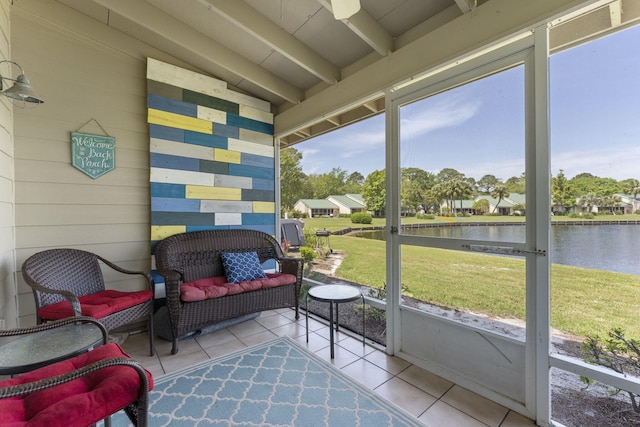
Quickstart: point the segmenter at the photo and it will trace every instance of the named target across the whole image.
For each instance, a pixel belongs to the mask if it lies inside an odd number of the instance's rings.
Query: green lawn
[[[403,284],[412,297],[444,307],[483,314],[494,317],[525,319],[525,265],[523,260],[472,253],[415,247],[402,247],[402,270]],[[598,334],[603,337],[613,327],[622,327],[630,337],[640,338],[640,324],[637,320],[640,297],[640,276],[559,265],[552,265],[552,326],[562,331],[581,336]],[[380,288],[385,284],[385,242],[345,236],[332,235],[330,241],[332,249],[343,251],[347,255],[335,275],[350,281]],[[351,226],[349,218],[334,218],[330,219],[305,219],[306,231],[325,228],[335,230]],[[385,225],[375,220],[373,225]],[[335,227],[327,226],[333,222]]]

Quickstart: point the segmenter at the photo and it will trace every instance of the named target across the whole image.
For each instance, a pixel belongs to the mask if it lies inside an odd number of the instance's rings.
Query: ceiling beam
[[[358,12],[349,18],[341,21],[380,55],[386,56],[393,51],[393,37],[369,14],[362,8]],[[331,0],[317,0],[320,4],[333,13]]]
[[[608,5],[611,22],[611,26],[615,28],[621,25],[622,21],[622,9],[621,2],[618,0]]]
[[[459,8],[463,14],[469,12],[474,9],[477,5],[477,0],[455,0],[456,3]]]
[[[388,58],[381,58],[364,68],[346,77],[336,84],[314,94],[301,103],[277,114],[274,118],[275,135],[279,137],[284,136],[303,127],[307,128],[357,103],[362,104],[376,98],[391,86],[410,80],[416,75],[460,57],[480,46],[491,44],[508,34],[529,28],[533,23],[542,22],[557,16],[566,10],[576,7],[575,0],[543,0],[514,2],[510,0],[492,0],[475,9],[473,17],[469,14],[463,15],[391,53]]]
[[[340,70],[296,38],[281,28],[243,1],[231,0],[198,0],[213,12],[219,15],[270,47],[301,67],[331,85],[340,79]]]
[[[94,2],[156,34],[157,36],[170,41],[185,50],[185,57],[180,58],[188,62],[190,55],[196,55],[211,63],[255,84],[272,93],[294,104],[301,102],[304,98],[303,92],[298,88],[229,49],[155,7],[143,1],[115,0],[93,0]]]

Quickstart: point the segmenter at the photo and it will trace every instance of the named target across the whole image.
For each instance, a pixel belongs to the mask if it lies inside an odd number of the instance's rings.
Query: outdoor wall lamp
[[[43,99],[39,97],[33,89],[28,79],[24,74],[24,71],[20,65],[13,61],[7,60],[1,60],[0,64],[7,63],[12,64],[19,68],[20,73],[16,79],[5,77],[0,73],[0,94],[12,99],[21,102],[14,102],[14,104],[20,108],[33,108],[39,104],[44,103]],[[4,90],[4,81],[8,81],[13,82],[13,85]],[[30,107],[27,107],[26,103],[37,104]]]

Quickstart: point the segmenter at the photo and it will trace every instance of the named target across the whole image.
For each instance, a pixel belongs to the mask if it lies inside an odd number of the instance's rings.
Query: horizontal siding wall
[[[22,65],[34,88],[46,102],[32,110],[22,110],[15,118],[15,200],[16,270],[33,253],[50,248],[72,247],[97,253],[126,268],[137,270],[150,270],[150,233],[149,138],[146,101],[147,96],[146,57],[155,57],[182,65],[179,61],[58,3],[45,0],[23,0],[11,6],[13,50],[17,61]],[[115,137],[115,169],[94,180],[71,164],[71,133],[77,131]],[[19,315],[21,324],[35,324],[35,308],[31,291],[18,270]],[[107,288],[135,290],[145,285],[141,279],[125,277],[106,271]],[[10,195],[4,169],[0,167],[0,207]],[[11,248],[0,239],[0,254]],[[5,234],[4,212],[0,232]],[[0,141],[0,157],[4,155],[2,148],[4,143]],[[0,122],[3,108],[0,104]]]
[[[150,58],[147,67],[148,89],[147,103],[150,140],[151,224],[152,247],[159,240],[173,234],[197,230],[247,228],[275,234],[276,213],[275,200],[275,177],[273,121],[269,103],[229,90],[224,82]]]
[[[17,326],[17,290],[15,278],[14,221],[14,172],[13,161],[14,155],[13,138],[12,107],[7,98],[0,99],[0,321],[0,327],[12,328]],[[10,20],[9,1],[4,0],[0,1],[0,60],[11,59],[10,40]],[[3,63],[2,74],[7,73],[8,65]]]

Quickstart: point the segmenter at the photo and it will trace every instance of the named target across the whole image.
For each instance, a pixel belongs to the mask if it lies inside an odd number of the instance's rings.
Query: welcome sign
[[[74,131],[71,135],[72,151],[72,165],[94,179],[95,179],[115,169],[115,138],[108,136],[80,133]]]

